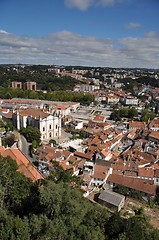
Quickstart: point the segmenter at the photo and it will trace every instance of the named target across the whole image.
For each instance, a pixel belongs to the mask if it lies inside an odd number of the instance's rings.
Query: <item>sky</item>
[[[44,0],[0,0],[0,64],[31,64],[64,65],[73,65],[105,67],[132,68],[152,68],[159,69],[159,0]]]

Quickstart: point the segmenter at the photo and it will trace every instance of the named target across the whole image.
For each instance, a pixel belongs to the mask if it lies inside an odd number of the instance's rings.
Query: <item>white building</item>
[[[125,105],[138,105],[139,100],[135,97],[131,96],[129,96],[125,97],[124,98],[122,97],[120,98],[120,102]]]
[[[74,91],[76,92],[80,91],[84,92],[88,92],[96,90],[99,90],[100,88],[100,86],[98,85],[94,85],[84,84],[80,84],[82,85],[77,85],[74,87]]]
[[[57,117],[55,117],[47,113],[40,109],[33,109],[29,108],[29,109],[22,110],[14,112],[12,118],[13,116],[13,125],[19,130],[24,127],[25,129],[27,126],[31,126],[36,127],[40,130],[41,134],[41,140],[48,140],[53,138],[57,138],[61,136],[61,119]]]
[[[109,166],[104,166],[95,164],[94,167],[92,177],[91,184],[95,185],[96,186],[100,186],[106,183],[106,181],[110,174],[112,174],[112,168],[107,167]]]

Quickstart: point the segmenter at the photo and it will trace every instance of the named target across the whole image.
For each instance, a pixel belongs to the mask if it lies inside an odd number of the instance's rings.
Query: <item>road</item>
[[[31,143],[28,143],[24,136],[19,134],[18,132],[18,139],[19,137],[18,142],[18,147],[23,154],[32,162],[34,160],[30,157],[29,152],[29,145],[31,145]]]

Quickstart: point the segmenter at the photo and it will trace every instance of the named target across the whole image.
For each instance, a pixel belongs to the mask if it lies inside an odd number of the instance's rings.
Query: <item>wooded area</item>
[[[44,181],[33,183],[17,171],[16,163],[8,157],[6,158],[0,157],[0,239],[7,240],[45,240],[43,239],[69,240],[134,240],[138,239],[143,240],[159,240],[159,231],[150,226],[146,218],[142,209],[139,209],[134,217],[127,219],[121,218],[119,214],[108,214],[107,210],[98,204],[94,204],[83,197],[83,191],[79,190],[78,183],[74,186],[75,179],[69,173],[67,178],[64,178],[65,172],[61,168],[55,167],[56,173],[53,171],[53,175]]]

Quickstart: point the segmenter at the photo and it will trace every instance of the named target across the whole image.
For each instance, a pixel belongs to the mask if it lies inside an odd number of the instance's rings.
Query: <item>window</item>
[[[52,129],[52,125],[50,123],[49,128],[50,129]]]
[[[56,130],[58,127],[58,125],[56,125]]]
[[[45,127],[43,127],[43,131],[45,131]]]
[[[52,136],[51,132],[49,135],[50,139]]]

